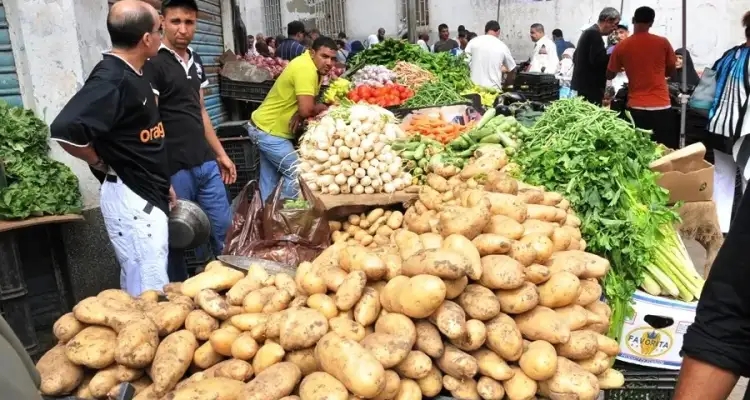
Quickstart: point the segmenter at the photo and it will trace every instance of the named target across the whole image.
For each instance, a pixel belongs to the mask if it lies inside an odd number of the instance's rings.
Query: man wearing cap
[[[79,92],[72,97],[52,123],[50,128],[51,138],[59,143],[65,151],[105,174],[100,193],[100,206],[106,229],[121,268],[121,288],[135,297],[148,290],[160,290],[169,282],[167,272],[168,234],[168,216],[170,203],[175,200],[170,188],[164,127],[151,85],[142,73],[142,68],[147,59],[156,55],[161,42],[160,21],[157,11],[145,2],[134,0],[121,0],[112,5],[107,20],[107,27],[113,47],[95,67]]]
[[[203,89],[209,84],[206,71],[199,55],[189,46],[194,36],[197,23],[198,6],[195,0],[163,0],[162,5],[162,18],[163,37],[158,53],[144,65],[145,76],[150,80],[153,91],[158,96],[158,105],[165,129],[169,172],[177,198],[197,202],[206,213],[211,223],[211,246],[216,256],[221,254],[227,229],[231,223],[231,211],[224,184],[232,184],[236,179],[236,167],[225,152],[214,130],[205,106]],[[182,249],[169,249],[169,276],[171,281],[182,281],[188,277]]]
[[[303,44],[301,42],[305,39],[306,33],[304,24],[300,21],[291,21],[287,26],[287,31],[288,37],[277,44],[275,55],[280,58],[289,61],[304,53],[305,49]]]

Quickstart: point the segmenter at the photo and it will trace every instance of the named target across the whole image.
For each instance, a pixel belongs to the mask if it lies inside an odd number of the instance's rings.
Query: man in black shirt
[[[172,186],[178,198],[197,202],[206,213],[211,223],[211,246],[216,256],[223,251],[225,235],[231,223],[231,211],[224,184],[234,183],[236,179],[235,166],[225,152],[214,130],[206,109],[203,90],[209,83],[199,54],[189,47],[194,36],[197,23],[198,6],[195,0],[164,0],[162,4],[162,25],[163,31],[162,44],[157,55],[145,63],[144,72],[158,98],[158,105],[164,126],[168,151],[168,163]],[[188,278],[183,249],[170,249],[168,273],[171,281],[182,281]]]
[[[287,26],[288,37],[279,42],[275,51],[275,56],[285,60],[290,61],[300,55],[306,50],[302,42],[306,35],[305,25],[300,21],[291,21]]]
[[[616,29],[620,21],[620,12],[613,7],[605,7],[599,15],[598,22],[583,32],[580,37],[574,55],[574,69],[571,84],[571,88],[588,101],[601,106],[604,97],[606,82],[606,72],[609,59],[602,36],[607,36]]]
[[[683,340],[682,354],[684,356],[674,400],[723,400],[728,398],[740,376],[750,377],[750,269],[747,265],[747,246],[750,241],[750,194],[745,192],[726,238],[711,268],[700,297],[694,322],[689,326]],[[750,399],[750,391],[746,391],[743,399]]]
[[[437,53],[442,52],[448,52],[455,48],[460,47],[459,43],[454,39],[450,38],[450,34],[448,25],[443,23],[439,25],[438,29],[439,33],[439,39],[433,46],[433,52]]]
[[[106,174],[101,190],[100,205],[106,228],[121,268],[121,287],[133,296],[148,290],[160,290],[169,282],[167,272],[168,232],[168,212],[175,195],[170,187],[163,126],[154,94],[148,80],[142,76],[141,68],[148,58],[156,54],[160,45],[160,21],[157,11],[146,2],[135,0],[121,0],[111,7],[107,20],[107,26],[113,47],[95,67],[81,89],[66,105],[51,125],[51,135],[67,152]]]

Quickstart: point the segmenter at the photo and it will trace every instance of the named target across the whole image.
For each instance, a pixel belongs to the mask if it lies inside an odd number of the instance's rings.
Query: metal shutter
[[[191,46],[201,57],[209,80],[209,86],[204,89],[206,108],[213,124],[215,126],[227,120],[227,113],[220,98],[218,77],[219,65],[218,59],[225,51],[223,39],[221,9],[221,0],[198,0],[198,25]],[[110,5],[119,0],[108,0]]]
[[[12,50],[12,46],[9,35],[9,29],[4,7],[2,0],[0,0],[0,99],[5,101],[14,106],[23,107],[23,102],[21,96],[15,61]]]
[[[324,0],[322,1],[317,1],[314,6],[316,25],[322,35],[328,36],[336,39],[339,32],[346,32],[346,4],[345,0]]]

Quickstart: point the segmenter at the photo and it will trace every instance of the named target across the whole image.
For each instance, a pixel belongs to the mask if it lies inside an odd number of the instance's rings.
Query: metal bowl
[[[179,249],[193,249],[207,242],[210,234],[211,228],[209,219],[205,212],[196,203],[186,200],[179,199],[170,212],[169,219],[169,244],[170,248]]]

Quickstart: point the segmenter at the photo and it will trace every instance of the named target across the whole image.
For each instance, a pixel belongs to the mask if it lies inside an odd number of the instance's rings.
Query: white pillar
[[[21,92],[25,107],[34,110],[39,117],[50,124],[69,99],[79,89],[94,66],[101,58],[101,52],[110,46],[109,38],[106,30],[107,0],[3,0],[9,25],[9,31],[18,73]],[[68,165],[79,178],[85,208],[97,207],[99,183],[94,178],[85,163],[70,156],[53,143],[50,156]]]

